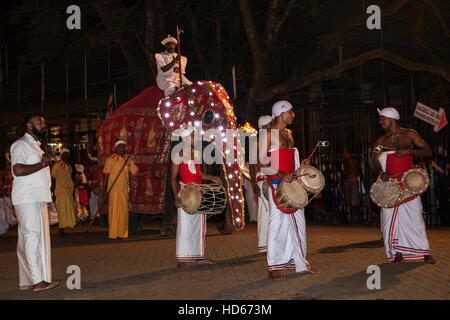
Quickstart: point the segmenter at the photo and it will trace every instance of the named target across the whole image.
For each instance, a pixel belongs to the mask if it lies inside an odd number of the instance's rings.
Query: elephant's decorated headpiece
[[[245,225],[243,195],[240,177],[240,168],[243,156],[237,129],[237,123],[233,108],[226,91],[220,84],[209,81],[197,81],[188,87],[182,88],[171,95],[160,100],[158,107],[158,114],[166,128],[174,135],[192,126],[197,134],[202,136],[202,140],[211,141],[223,148],[224,164],[223,162],[224,173],[227,183],[228,194],[231,207],[234,226],[238,229],[242,229]]]

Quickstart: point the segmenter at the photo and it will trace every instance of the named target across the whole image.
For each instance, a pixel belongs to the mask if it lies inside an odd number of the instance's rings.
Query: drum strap
[[[272,198],[275,204],[279,210],[286,214],[291,214],[295,213],[298,209],[295,209],[291,210],[282,208],[278,203],[277,198],[276,200],[276,195],[271,179],[268,179],[268,184],[270,187],[272,194]]]
[[[415,199],[417,197],[415,196],[411,196],[413,197],[408,198],[395,206],[396,207],[406,203]]]

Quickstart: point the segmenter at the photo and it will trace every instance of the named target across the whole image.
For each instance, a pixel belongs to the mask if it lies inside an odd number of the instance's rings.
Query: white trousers
[[[420,259],[427,255],[431,254],[429,243],[427,239],[425,223],[422,214],[422,205],[420,197],[416,198],[397,207],[391,208],[381,208],[381,222],[385,251],[389,263],[393,261],[397,252],[402,254],[404,259]]]
[[[257,222],[258,244],[258,252],[267,252],[267,239],[269,219],[269,204],[267,200],[263,195],[263,191],[262,188],[264,181],[258,181],[257,184],[260,190],[260,197],[258,197],[258,207]]]
[[[286,214],[280,211],[276,206],[273,200],[272,191],[269,186],[269,208],[270,212],[268,228],[267,247],[267,258],[269,271],[294,269],[298,272],[306,271],[310,269],[308,262],[306,260],[306,227],[304,211],[300,209],[292,214]],[[273,186],[275,190],[279,186],[275,184]]]
[[[159,88],[164,91],[165,96],[169,95],[173,92],[180,86],[180,82],[176,80],[167,79],[162,77],[157,77],[157,81],[156,81]],[[190,85],[193,83],[189,80],[183,75],[182,78],[182,84],[185,85],[185,84]]]
[[[205,243],[206,229],[206,214],[187,214],[182,208],[178,208],[176,243],[176,261],[192,261],[205,259],[205,253],[206,247]]]
[[[33,285],[43,281],[50,283],[52,282],[51,271],[51,256],[50,235],[47,204],[44,202],[34,202],[14,206],[18,221],[18,236],[17,253],[19,265],[19,286]]]

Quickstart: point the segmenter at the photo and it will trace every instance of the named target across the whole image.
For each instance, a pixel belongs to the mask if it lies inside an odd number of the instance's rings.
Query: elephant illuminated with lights
[[[222,85],[209,81],[198,81],[189,86],[181,88],[171,95],[160,100],[158,106],[158,114],[164,125],[171,133],[176,134],[178,129],[181,130],[191,127],[195,129],[196,133],[201,135],[203,140],[213,142],[222,152],[222,160],[225,178],[226,178],[228,195],[232,212],[233,224],[237,229],[241,229],[245,226],[243,196],[240,175],[243,154],[238,133],[238,128],[233,108],[226,91]]]

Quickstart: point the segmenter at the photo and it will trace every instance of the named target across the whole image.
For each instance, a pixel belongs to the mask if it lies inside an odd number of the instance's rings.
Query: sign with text
[[[437,132],[444,127],[448,123],[445,115],[445,111],[443,108],[439,108],[439,110],[436,110],[418,101],[416,107],[414,114],[414,116],[434,126],[434,131]]]

